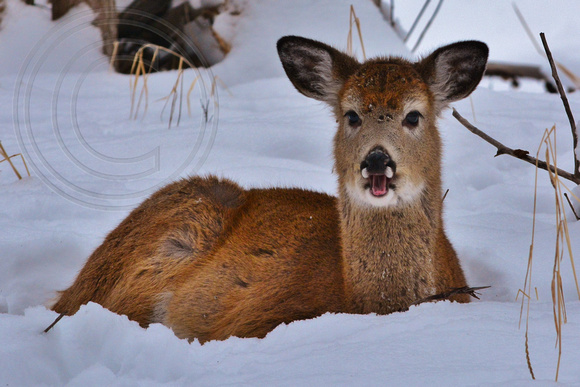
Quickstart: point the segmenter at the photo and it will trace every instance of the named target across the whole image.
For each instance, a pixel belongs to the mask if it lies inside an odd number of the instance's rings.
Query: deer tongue
[[[383,196],[387,193],[388,190],[387,185],[387,179],[386,175],[382,174],[380,174],[375,175],[371,175],[369,176],[371,185],[371,192],[373,195],[378,197]]]

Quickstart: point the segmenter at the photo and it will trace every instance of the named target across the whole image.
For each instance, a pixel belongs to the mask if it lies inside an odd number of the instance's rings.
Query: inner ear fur
[[[430,55],[415,65],[417,69],[429,86],[437,101],[444,106],[451,102],[465,98],[474,90],[481,80],[486,68],[489,49],[485,43],[478,41],[464,41],[444,46],[436,50]]]
[[[285,36],[278,41],[277,46],[279,56],[286,74],[297,90],[308,97],[323,101],[335,106],[338,102],[338,95],[346,80],[360,65],[357,60],[321,42],[305,38],[293,36]]]

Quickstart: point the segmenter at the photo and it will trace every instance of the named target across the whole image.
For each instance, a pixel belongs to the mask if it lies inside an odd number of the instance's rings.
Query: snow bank
[[[63,319],[48,335],[40,333],[55,315],[41,307],[29,308],[24,315],[0,315],[0,338],[3,344],[0,350],[0,373],[2,383],[10,385],[68,385],[72,386],[179,385],[211,386],[216,385],[264,385],[293,386],[298,384],[315,385],[488,385],[492,384],[527,385],[528,376],[521,333],[515,323],[519,313],[518,304],[489,302],[463,305],[441,302],[411,308],[408,312],[385,316],[325,315],[315,319],[279,326],[264,339],[246,339],[232,338],[222,342],[210,342],[202,346],[177,339],[167,327],[156,324],[145,330],[125,317],[113,314],[94,303],[87,304],[72,318]],[[530,323],[531,331],[530,348],[535,373],[539,379],[548,380],[554,376],[555,358],[541,355],[553,349],[553,336],[550,332],[551,305],[543,303],[534,306]],[[574,385],[580,378],[580,371],[576,365],[577,345],[580,341],[580,306],[576,301],[567,308],[570,322],[566,329],[561,378],[562,385]]]

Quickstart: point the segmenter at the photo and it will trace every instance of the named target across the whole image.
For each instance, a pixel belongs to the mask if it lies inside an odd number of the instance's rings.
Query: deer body
[[[244,189],[226,179],[196,177],[176,182],[156,192],[114,229],[87,262],[72,286],[61,294],[53,309],[59,313],[74,314],[82,304],[92,301],[145,325],[160,322],[172,328],[178,337],[204,341],[232,336],[262,337],[279,324],[335,312],[385,314],[403,310],[424,298],[466,285],[459,261],[445,234],[442,219],[441,168],[441,143],[436,125],[437,116],[448,103],[468,96],[480,81],[487,60],[487,46],[478,42],[463,42],[441,48],[417,64],[393,57],[360,62],[320,42],[296,37],[284,37],[278,43],[279,54],[288,77],[302,94],[329,103],[337,118],[339,127],[334,140],[335,169],[338,175],[339,198],[300,189]],[[469,295],[455,295],[453,301],[469,302]]]

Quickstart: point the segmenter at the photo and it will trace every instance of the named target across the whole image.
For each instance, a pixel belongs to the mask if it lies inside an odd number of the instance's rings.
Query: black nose
[[[375,149],[369,153],[363,162],[361,163],[360,168],[361,172],[365,168],[368,174],[384,174],[387,168],[387,167],[391,167],[394,173],[396,167],[395,163],[388,154],[384,150],[380,149]]]

